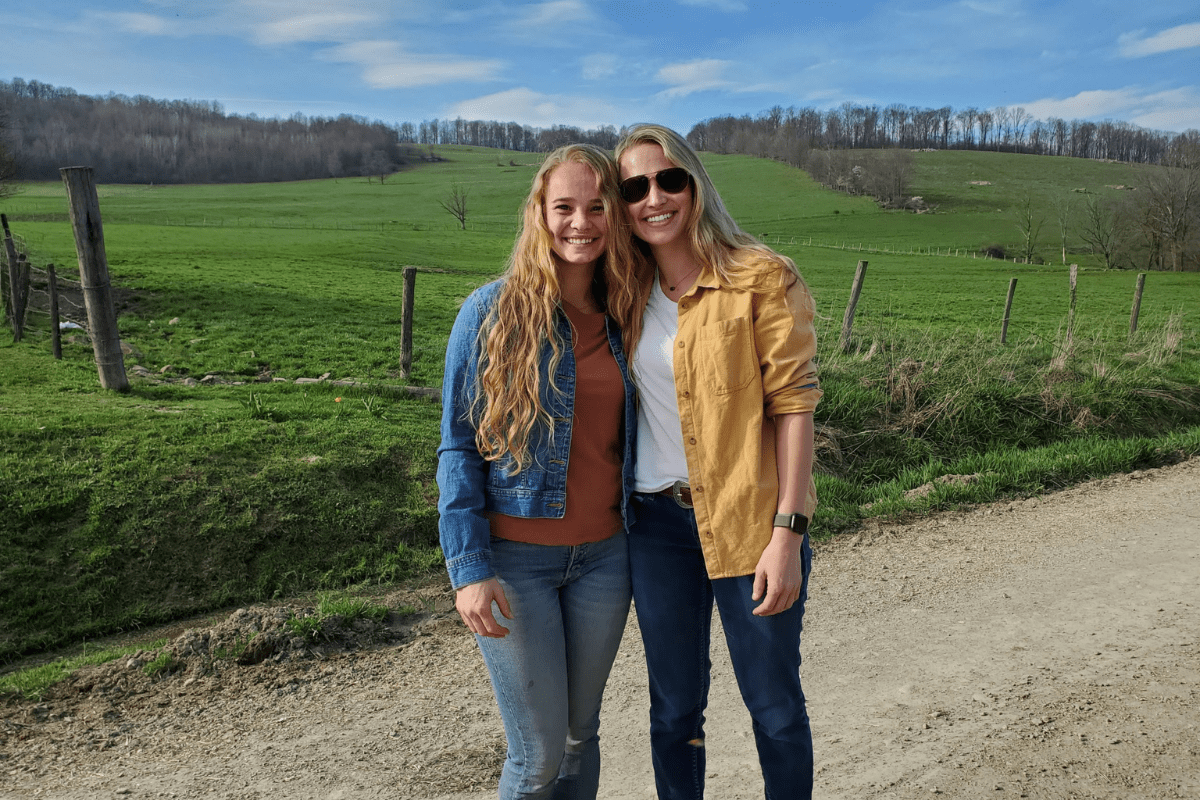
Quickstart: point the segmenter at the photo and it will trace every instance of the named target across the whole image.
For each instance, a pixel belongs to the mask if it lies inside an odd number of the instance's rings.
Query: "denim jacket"
[[[468,297],[457,316],[448,341],[442,397],[443,406],[437,475],[440,542],[454,589],[495,576],[490,557],[490,528],[487,511],[529,518],[561,518],[565,515],[567,471],[571,440],[575,383],[575,355],[569,346],[564,350],[554,379],[561,392],[554,392],[545,380],[540,388],[541,403],[553,420],[553,437],[542,427],[535,426],[529,438],[532,463],[517,475],[509,475],[508,461],[486,461],[477,450],[474,426],[465,418],[478,367],[480,329],[503,284],[499,281],[483,286]],[[624,437],[621,509],[627,531],[629,524],[629,498],[634,486],[634,460],[637,416],[634,391],[616,323],[606,317],[607,338],[624,382]],[[572,342],[571,324],[560,309],[555,323],[563,342]],[[547,341],[541,357],[542,374],[547,376],[551,350]]]

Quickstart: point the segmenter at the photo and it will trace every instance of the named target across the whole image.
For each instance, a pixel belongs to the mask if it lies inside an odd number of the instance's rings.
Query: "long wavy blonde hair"
[[[658,144],[670,162],[687,170],[693,178],[693,201],[690,216],[685,222],[685,232],[691,240],[693,252],[700,264],[713,270],[723,285],[750,288],[761,286],[764,279],[778,271],[767,268],[773,263],[785,267],[782,277],[788,285],[795,280],[802,280],[793,260],[763,244],[742,229],[727,211],[706,170],[695,151],[684,137],[668,127],[652,124],[638,124],[625,132],[616,146],[615,155],[618,164],[624,152],[642,143]],[[649,255],[649,248],[638,239],[639,249],[644,255]],[[640,294],[649,294],[647,285]]]
[[[618,174],[614,157],[593,145],[577,144],[560,147],[548,155],[534,179],[523,209],[519,232],[502,279],[503,286],[481,327],[477,379],[468,413],[476,430],[476,445],[486,460],[503,460],[514,475],[531,465],[530,438],[536,426],[544,427],[547,436],[553,436],[553,421],[540,399],[539,387],[547,380],[553,392],[561,392],[553,379],[568,343],[563,341],[556,324],[561,298],[551,234],[545,222],[545,195],[550,173],[561,164],[574,161],[590,167],[597,176],[608,230],[605,252],[597,265],[593,289],[596,300],[620,327],[625,353],[630,353],[640,331],[641,316],[635,310],[638,287],[650,265],[634,246],[617,188]],[[546,372],[542,372],[542,352],[547,343],[552,353]]]

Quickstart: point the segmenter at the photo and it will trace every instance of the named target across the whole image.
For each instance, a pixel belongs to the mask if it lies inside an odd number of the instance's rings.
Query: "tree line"
[[[688,135],[689,141],[699,149],[722,153],[741,153],[776,159],[801,167],[812,149],[965,149],[1063,156],[1154,164],[1164,163],[1176,139],[1200,136],[1195,130],[1176,135],[1147,129],[1122,121],[1036,120],[1023,107],[998,107],[983,111],[973,107],[955,111],[949,106],[933,109],[894,104],[884,107],[847,103],[829,110],[776,106],[755,116],[717,116],[694,125]]]
[[[186,100],[171,101],[111,94],[103,97],[81,95],[68,88],[15,78],[11,83],[0,81],[0,108],[6,128],[5,144],[15,163],[16,177],[29,180],[58,180],[61,166],[92,165],[101,181],[116,183],[196,183],[251,182],[387,174],[415,156],[399,142],[393,127],[346,114],[335,118],[307,117],[297,114],[285,119],[227,115],[218,102]]]
[[[297,113],[285,119],[226,114],[220,102],[187,100],[160,100],[141,95],[86,96],[74,90],[19,78],[0,84],[0,181],[10,179],[57,180],[61,166],[92,165],[101,181],[115,183],[206,183],[275,181],[354,176],[385,176],[416,159],[435,157],[418,145],[460,144],[528,152],[547,152],[567,142],[590,142],[611,150],[619,134],[611,125],[590,131],[568,126],[536,128],[508,122],[435,119],[391,125],[357,116],[310,117]]]
[[[522,152],[549,152],[563,145],[577,143],[589,143],[608,150],[614,149],[621,132],[610,124],[596,129],[583,129],[574,126],[556,125],[546,128],[525,126],[518,123],[464,119],[460,117],[453,120],[427,120],[419,123],[403,122],[396,127],[401,142],[427,145],[448,144],[504,149]]]

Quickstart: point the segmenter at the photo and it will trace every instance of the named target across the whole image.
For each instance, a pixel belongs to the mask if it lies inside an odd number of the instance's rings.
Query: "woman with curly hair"
[[[626,529],[635,447],[636,409],[623,346],[636,336],[634,264],[639,263],[617,194],[615,162],[603,151],[589,145],[571,145],[552,152],[538,171],[524,207],[522,226],[503,277],[471,293],[458,314],[447,347],[438,471],[440,536],[460,616],[476,637],[490,674],[509,744],[498,791],[500,798],[596,798],[600,766],[598,731],[602,693],[626,623],[630,601]]]
[[[702,798],[705,774],[704,717],[710,678],[709,644],[713,604],[719,609],[739,689],[750,712],[767,798],[810,798],[813,778],[812,739],[800,677],[800,637],[812,557],[806,527],[817,501],[812,483],[813,411],[821,394],[815,373],[814,303],[793,262],[744,233],[729,215],[700,160],[684,138],[662,126],[640,125],[627,132],[617,146],[621,193],[637,245],[654,265],[639,284],[637,305],[645,310],[631,365],[640,398],[633,524],[629,539],[634,604],[646,652],[651,698],[651,750],[659,798]]]

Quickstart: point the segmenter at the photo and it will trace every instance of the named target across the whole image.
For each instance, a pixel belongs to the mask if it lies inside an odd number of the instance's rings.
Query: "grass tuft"
[[[387,607],[372,603],[365,598],[344,594],[322,593],[319,598],[317,607],[313,613],[289,618],[286,623],[287,627],[310,643],[314,643],[324,638],[326,630],[332,625],[339,626],[352,626],[356,620],[366,620],[378,623],[385,621],[390,613]]]

